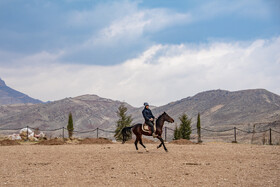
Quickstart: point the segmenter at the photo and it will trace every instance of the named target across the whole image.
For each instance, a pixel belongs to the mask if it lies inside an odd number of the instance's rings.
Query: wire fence
[[[205,141],[223,141],[235,143],[240,142],[254,143],[263,144],[270,144],[268,145],[276,144],[280,145],[280,132],[275,130],[271,128],[263,130],[255,131],[257,130],[246,130],[235,127],[226,129],[218,130],[206,128],[201,127],[200,131],[202,140]],[[43,132],[50,137],[57,137],[66,138],[68,137],[67,132],[67,128],[63,127],[58,128],[54,129],[42,129],[26,126],[26,127],[10,129],[8,128],[0,128],[0,132],[2,131],[6,132],[5,134],[18,131],[24,128],[30,129],[34,131],[38,130],[41,132]],[[80,131],[74,130],[73,132],[75,136],[84,137],[90,137],[99,138],[101,137],[113,139],[114,137],[115,131],[108,130],[99,128],[94,128],[96,129],[92,129]],[[163,132],[163,136],[165,141],[170,141],[174,139],[174,131],[176,130],[169,127],[164,127]],[[190,130],[191,136],[191,140],[195,141],[198,136],[197,132],[198,128],[193,128]],[[28,129],[27,132],[28,134]]]
[[[275,144],[279,145],[280,143],[280,132],[270,128],[263,130],[255,131],[257,130],[245,130],[235,127],[231,128],[219,130],[218,130],[206,128],[202,128],[200,129],[201,137],[203,141],[223,141],[235,143],[242,142],[242,143],[263,144],[275,145]],[[197,128],[194,128],[189,131],[191,134],[191,140],[197,141],[195,140],[198,139]],[[166,131],[171,131],[173,135],[174,134],[175,129],[169,128],[170,127],[165,127],[165,141],[170,140],[170,136],[168,139],[168,134],[171,134]]]
[[[67,135],[68,131],[67,128],[63,127],[58,128],[54,129],[41,129],[28,126],[25,127],[12,129],[10,128],[0,128],[0,132],[2,131],[6,132],[5,134],[9,133],[10,132],[15,133],[22,129],[26,128],[27,130],[27,139],[28,137],[28,129],[31,130],[35,131],[37,130],[41,132],[44,132],[49,138],[56,137],[66,138],[69,136]],[[75,136],[84,137],[93,137],[97,138],[102,137],[111,138],[115,132],[116,131],[112,131],[99,128],[97,128],[93,129],[80,131],[75,130],[71,131],[73,132]],[[108,137],[108,134],[112,134],[110,135]]]

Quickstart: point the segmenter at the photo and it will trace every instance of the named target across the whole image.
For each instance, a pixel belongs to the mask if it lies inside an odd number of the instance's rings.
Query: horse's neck
[[[163,127],[164,121],[161,115],[156,121],[156,127],[161,128]]]

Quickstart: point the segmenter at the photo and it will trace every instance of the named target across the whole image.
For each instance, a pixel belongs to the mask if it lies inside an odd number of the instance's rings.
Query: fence
[[[108,133],[112,134],[116,132],[112,131],[111,131],[99,128],[97,128],[93,129],[84,131],[78,131],[74,130],[73,132],[76,134],[87,134],[87,136],[92,136],[93,134],[91,133],[96,133],[96,138],[99,138],[100,136],[100,132],[107,133]],[[41,132],[55,132],[60,131],[59,137],[66,138],[65,131],[66,133],[67,128],[63,127],[55,129],[40,129]],[[18,131],[24,128],[30,129],[33,130],[39,130],[38,128],[30,127],[31,126],[27,126],[25,127],[14,129],[8,129],[0,128],[0,131]],[[28,138],[28,129],[27,131],[27,140]]]
[[[216,130],[204,128],[201,128],[201,136],[205,138],[206,139],[212,139],[219,136],[218,134],[214,136],[210,135],[206,135],[202,133],[204,131],[212,133],[223,133],[227,133],[226,135],[227,139],[232,138],[233,138],[231,142],[233,143],[237,143],[237,131],[243,133],[242,138],[249,138],[243,135],[246,134],[252,134],[251,143],[253,143],[253,136],[256,134],[264,133],[269,132],[268,144],[272,146],[273,142],[273,136],[272,138],[273,133],[279,135],[279,141],[273,144],[278,144],[279,144],[280,138],[280,132],[275,130],[271,128],[265,130],[259,131],[248,131],[234,127],[233,128],[221,130]],[[103,137],[105,136],[103,135],[110,134],[105,137],[112,139],[115,132],[113,131],[103,129],[99,128],[83,131],[76,131],[74,130],[75,135],[81,135],[86,134],[86,137],[90,136],[91,137],[95,135],[96,138]],[[172,140],[173,140],[173,135],[174,129],[168,127],[164,127],[164,137],[165,141]],[[67,130],[64,126],[60,128],[54,129],[43,129],[45,130],[40,129],[41,132],[55,132],[60,131],[60,137],[64,138],[66,137],[65,132]],[[22,129],[22,128],[12,129],[8,129],[0,128],[0,131],[18,131]],[[38,128],[34,128],[29,126],[23,127],[25,128],[34,130],[38,130]],[[190,132],[194,132],[198,128],[193,128]],[[219,137],[224,140],[225,135],[223,135]],[[172,136],[169,135],[168,131],[172,131]],[[194,134],[192,134],[192,139],[196,138]],[[28,136],[28,130],[27,132],[27,138]]]
[[[208,133],[206,136],[203,132],[204,131],[206,131],[212,133],[218,133],[223,135],[219,138],[225,140],[225,139],[229,140],[231,137],[231,141],[229,142],[236,143],[237,143],[237,132],[239,131],[242,133],[240,137],[241,137],[240,142],[244,142],[244,139],[248,139],[248,136],[247,136],[243,134],[252,135],[251,142],[252,143],[258,137],[255,137],[253,136],[257,134],[269,132],[268,139],[268,144],[271,145],[273,144],[273,134],[274,132],[274,137],[278,137],[279,139],[275,140],[274,143],[274,144],[278,144],[280,143],[280,132],[275,130],[271,128],[265,130],[257,131],[251,131],[240,129],[236,127],[233,127],[233,128],[221,130],[216,130],[204,128],[201,128],[201,137],[212,140],[216,137],[220,136],[217,134],[214,136]],[[167,138],[168,131],[167,133],[168,130],[174,132],[175,130],[171,128],[167,127],[166,126],[164,131],[165,137],[165,141],[167,141],[168,137]],[[192,139],[196,139],[198,137],[197,136],[193,134]],[[194,128],[190,130],[193,132],[197,130],[197,128]],[[262,143],[265,144],[265,143],[262,138]],[[228,133],[225,135],[221,133],[223,133]],[[227,136],[226,137],[226,138],[223,137]]]

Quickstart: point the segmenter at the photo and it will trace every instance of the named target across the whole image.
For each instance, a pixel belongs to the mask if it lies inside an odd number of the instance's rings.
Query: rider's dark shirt
[[[155,118],[152,113],[150,109],[144,108],[144,110],[142,112],[143,116],[145,119],[145,121],[151,121],[148,119],[152,118]]]

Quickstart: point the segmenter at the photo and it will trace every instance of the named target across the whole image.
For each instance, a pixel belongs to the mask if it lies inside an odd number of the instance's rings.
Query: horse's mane
[[[166,112],[164,112],[157,118],[160,118],[164,115],[166,115]]]
[[[163,113],[157,118],[156,123],[160,122],[159,121],[165,113],[166,112]]]

